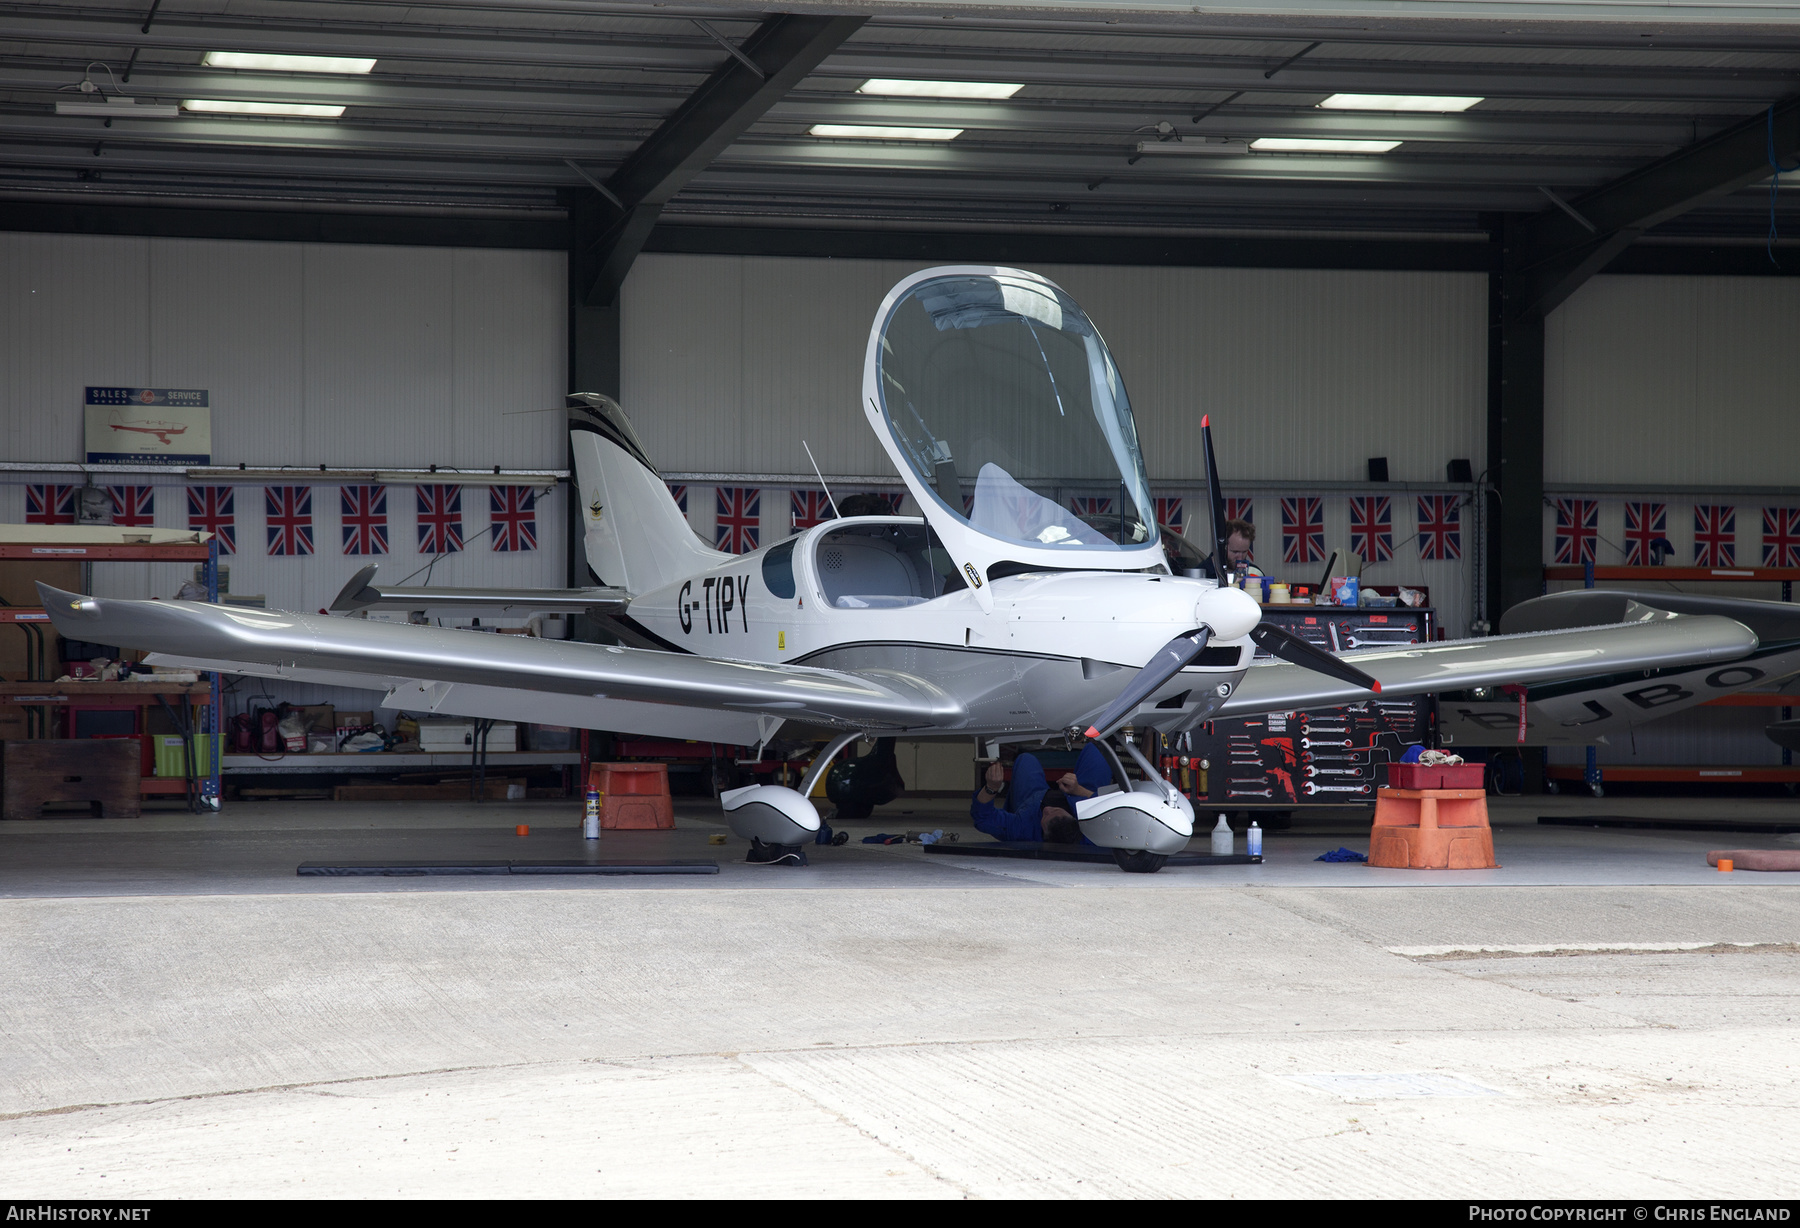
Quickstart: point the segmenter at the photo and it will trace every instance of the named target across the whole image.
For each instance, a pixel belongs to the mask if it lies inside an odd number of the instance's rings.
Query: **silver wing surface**
[[[173,601],[116,600],[71,594],[40,584],[39,591],[52,620],[64,636],[149,651],[159,658],[227,672],[393,689],[429,711],[456,711],[503,691],[525,696],[534,713],[521,719],[660,732],[633,718],[669,709],[657,724],[672,731],[666,736],[693,737],[698,731],[689,720],[741,713],[751,730],[787,719],[842,728],[952,729],[967,717],[962,704],[927,682],[899,671],[873,670],[853,674],[825,669],[731,661],[668,652]],[[575,722],[546,715],[552,709],[565,714],[573,707],[586,714]],[[479,715],[505,715],[489,706]]]
[[[370,564],[357,571],[329,606],[332,612],[345,613],[374,608],[406,610],[449,609],[494,609],[519,613],[590,613],[610,615],[624,612],[629,598],[624,589],[601,587],[570,589],[516,589],[439,586],[435,587],[379,587],[373,582],[378,565]]]
[[[1758,636],[1740,622],[1716,615],[1680,615],[1641,608],[1636,622],[1343,653],[1339,655],[1381,681],[1383,698],[1515,684],[1531,685],[1581,677],[1735,661],[1757,651]],[[1359,703],[1370,699],[1369,691],[1284,662],[1253,664],[1215,716],[1228,717]]]

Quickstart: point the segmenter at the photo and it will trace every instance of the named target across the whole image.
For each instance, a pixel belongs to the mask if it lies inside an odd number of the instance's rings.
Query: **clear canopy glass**
[[[1033,547],[1137,549],[1154,540],[1151,498],[1124,382],[1103,340],[1077,304],[1054,286],[1035,279],[1002,273],[949,275],[920,281],[894,306],[883,327],[878,358],[882,413],[897,444],[921,483],[944,509],[986,535]]]

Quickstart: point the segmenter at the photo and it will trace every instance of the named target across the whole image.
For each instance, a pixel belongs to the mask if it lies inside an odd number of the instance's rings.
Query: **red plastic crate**
[[[1388,787],[1413,790],[1468,789],[1485,787],[1485,766],[1479,763],[1443,766],[1429,766],[1413,763],[1388,763],[1387,767]]]

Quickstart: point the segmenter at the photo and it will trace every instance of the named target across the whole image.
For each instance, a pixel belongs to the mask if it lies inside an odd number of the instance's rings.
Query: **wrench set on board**
[[[1407,746],[1428,741],[1434,716],[1432,700],[1425,696],[1391,700],[1376,698],[1351,706],[1211,721],[1191,735],[1192,755],[1208,760],[1204,798],[1210,804],[1272,807],[1371,803],[1382,778],[1381,764],[1399,759]],[[1433,611],[1421,608],[1274,607],[1265,609],[1265,618],[1318,646],[1334,652],[1426,642],[1432,637]]]

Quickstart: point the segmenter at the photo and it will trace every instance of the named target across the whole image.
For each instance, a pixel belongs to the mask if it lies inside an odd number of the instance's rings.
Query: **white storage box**
[[[473,752],[475,721],[435,718],[426,718],[419,721],[419,744],[421,752],[436,753]],[[492,752],[512,752],[517,750],[517,725],[510,723],[496,723],[490,730],[487,740],[487,751]]]

